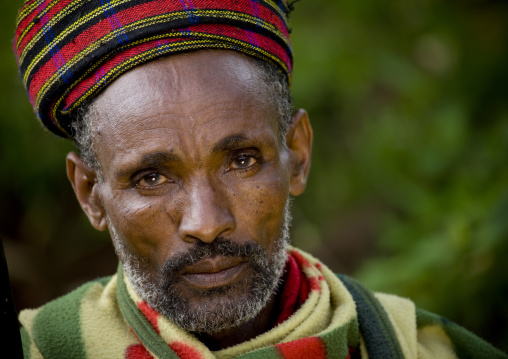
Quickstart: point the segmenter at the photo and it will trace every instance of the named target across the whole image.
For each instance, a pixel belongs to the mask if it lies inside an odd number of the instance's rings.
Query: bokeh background
[[[370,288],[409,297],[421,306],[458,322],[503,349],[508,350],[508,114],[508,5],[506,1],[484,0],[441,1],[433,0],[366,0],[360,1],[306,0],[296,3],[291,19],[295,59],[294,86],[295,105],[309,110],[315,133],[314,157],[308,189],[294,204],[293,240],[296,245],[315,254],[336,271],[354,275]],[[79,207],[65,175],[64,158],[73,145],[44,131],[35,120],[17,72],[11,49],[15,16],[21,0],[8,0],[0,3],[0,232],[4,242],[17,309],[38,306],[90,279],[113,273],[116,267],[116,258],[107,235],[93,231]]]

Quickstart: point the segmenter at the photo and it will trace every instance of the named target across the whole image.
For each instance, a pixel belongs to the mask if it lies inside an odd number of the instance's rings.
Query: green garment
[[[416,308],[410,300],[390,295],[371,293],[355,281],[345,276],[337,276],[315,258],[292,247],[289,252],[296,259],[309,284],[309,296],[303,304],[289,319],[263,334],[246,342],[218,351],[211,351],[192,334],[182,330],[147,306],[132,288],[121,267],[115,276],[88,283],[70,293],[35,310],[25,310],[20,315],[22,339],[25,358],[61,359],[66,358],[116,358],[139,359],[144,358],[221,359],[241,357],[270,359],[293,358],[350,358],[353,351],[360,358],[440,358],[508,358],[506,355],[459,326],[439,317]]]

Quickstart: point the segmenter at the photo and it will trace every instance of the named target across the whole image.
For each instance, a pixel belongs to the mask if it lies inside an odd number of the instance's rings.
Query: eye
[[[168,178],[161,174],[157,173],[149,173],[151,174],[144,175],[136,184],[140,187],[153,187],[159,185],[160,185],[169,181]]]
[[[257,163],[257,159],[254,157],[250,155],[241,155],[236,157],[232,160],[230,168],[233,169],[245,169],[253,166]]]

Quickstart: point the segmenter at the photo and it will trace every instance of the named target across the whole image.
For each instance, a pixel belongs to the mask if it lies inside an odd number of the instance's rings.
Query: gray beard
[[[214,333],[222,330],[239,326],[256,317],[266,305],[273,293],[277,290],[287,258],[287,247],[289,243],[289,229],[291,221],[290,199],[288,199],[284,212],[283,223],[280,230],[280,236],[276,239],[275,248],[271,257],[256,243],[239,244],[220,237],[216,238],[212,243],[197,242],[194,248],[185,253],[177,255],[167,260],[161,273],[154,277],[149,275],[146,261],[129,252],[112,223],[108,220],[108,224],[112,237],[116,252],[120,259],[128,279],[140,297],[159,313],[168,318],[177,326],[190,332]],[[218,256],[246,257],[251,276],[232,285],[208,289],[194,289],[193,298],[199,298],[201,303],[194,303],[181,295],[175,286],[183,279],[178,275],[182,269],[204,259]]]

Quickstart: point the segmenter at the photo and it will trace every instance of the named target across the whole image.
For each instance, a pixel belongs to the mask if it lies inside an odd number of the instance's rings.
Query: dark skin
[[[95,148],[103,173],[101,182],[94,170],[87,166],[75,152],[67,155],[67,173],[79,202],[94,228],[101,231],[108,229],[108,220],[113,224],[129,252],[146,261],[150,276],[159,273],[166,260],[176,254],[185,252],[199,241],[210,243],[220,236],[239,243],[256,242],[269,256],[273,253],[283,220],[283,212],[289,194],[296,196],[304,191],[310,166],[312,132],[306,111],[296,111],[285,139],[287,147],[281,143],[276,108],[261,81],[258,69],[249,57],[229,51],[207,51],[168,57],[138,67],[124,74],[106,89],[96,100],[98,134]],[[179,292],[194,304],[214,305],[205,297],[193,295],[196,290],[234,284],[253,275],[241,258],[211,258],[183,272]],[[213,334],[199,333],[199,338],[212,350],[218,350],[246,341],[270,329],[275,316],[273,294],[266,307],[253,319],[236,328],[230,328]],[[242,300],[241,288],[232,294]]]

